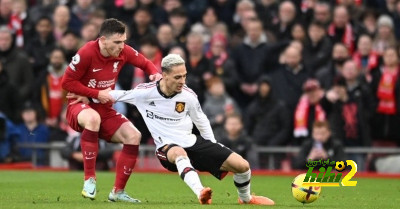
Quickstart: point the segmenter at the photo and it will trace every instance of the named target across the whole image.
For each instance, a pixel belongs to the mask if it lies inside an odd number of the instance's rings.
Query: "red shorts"
[[[88,104],[76,103],[78,104],[68,105],[66,115],[67,120],[70,126],[76,131],[81,132],[83,131],[83,127],[80,126],[78,122],[78,115],[82,110],[91,108],[99,113],[101,120],[100,128],[99,133],[99,138],[103,139],[110,142],[112,137],[122,124],[126,122],[130,122],[125,116],[121,114],[116,111],[110,106],[105,105],[101,104],[94,104],[86,105]]]

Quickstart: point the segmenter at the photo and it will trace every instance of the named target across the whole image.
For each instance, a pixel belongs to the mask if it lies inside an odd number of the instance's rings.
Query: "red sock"
[[[132,145],[124,144],[116,166],[116,178],[114,187],[115,191],[123,190],[130,176],[135,165],[138,153],[138,150],[139,146],[137,145]]]
[[[98,149],[98,132],[91,131],[87,129],[84,129],[81,136],[81,148],[83,156],[84,169],[84,173],[85,175],[84,180],[86,180],[91,177],[96,177],[95,173],[96,157],[97,159]]]

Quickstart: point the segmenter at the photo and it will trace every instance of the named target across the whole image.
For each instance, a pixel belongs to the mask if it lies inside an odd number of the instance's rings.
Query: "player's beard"
[[[121,51],[118,52],[116,49],[114,54],[113,51],[114,50],[110,50],[107,48],[105,48],[108,54],[113,57],[118,57]]]

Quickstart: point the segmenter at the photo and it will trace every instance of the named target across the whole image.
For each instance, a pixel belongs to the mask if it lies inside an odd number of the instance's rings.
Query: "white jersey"
[[[192,134],[193,124],[194,123],[200,132],[201,135],[204,139],[216,142],[213,132],[208,119],[202,110],[196,94],[189,88],[185,85],[181,93],[176,94],[169,97],[162,93],[158,82],[144,83],[140,84],[132,90],[125,91],[121,90],[113,90],[109,92],[116,101],[124,102],[132,104],[136,106],[141,114],[153,138],[157,148],[162,147],[163,145],[173,143],[185,148],[193,146],[196,141],[196,136]]]

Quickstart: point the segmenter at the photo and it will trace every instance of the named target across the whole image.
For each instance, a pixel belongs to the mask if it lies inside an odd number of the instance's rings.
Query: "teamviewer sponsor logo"
[[[147,117],[151,119],[154,119],[154,113],[150,111],[146,110]]]
[[[88,87],[95,88],[96,87],[96,83],[97,83],[95,79],[90,79],[88,85]]]
[[[180,119],[167,118],[154,114],[152,111],[146,110],[146,114],[147,118],[160,120],[167,121],[174,121],[172,122],[180,121]]]

